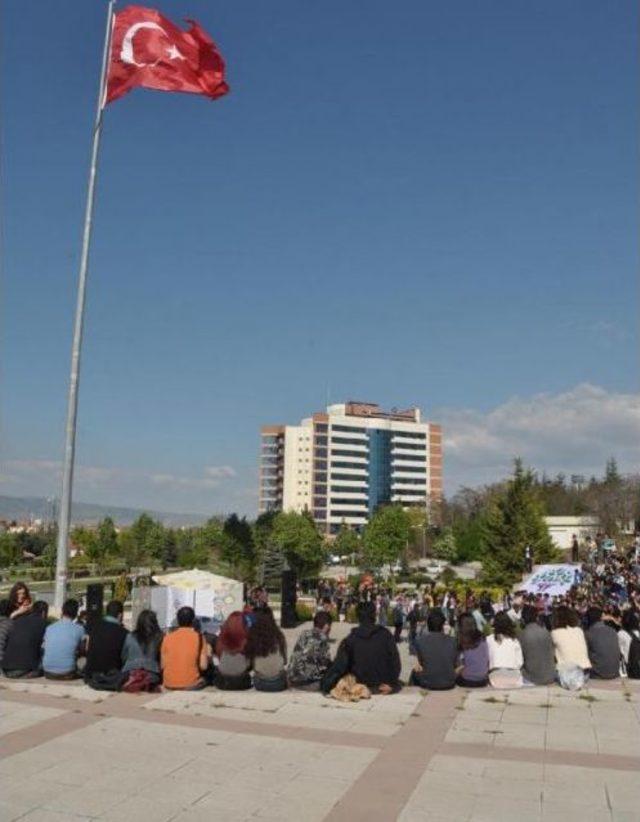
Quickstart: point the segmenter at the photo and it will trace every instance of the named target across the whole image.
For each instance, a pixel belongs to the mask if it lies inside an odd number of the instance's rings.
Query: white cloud
[[[529,398],[514,398],[486,413],[472,410],[442,409],[433,415],[443,423],[444,447],[444,470],[447,489],[450,493],[461,485],[472,485],[499,479],[509,472],[513,458],[519,455],[532,467],[540,471],[602,475],[606,458],[616,456],[621,470],[631,472],[640,471],[640,395],[609,392],[598,386],[583,384],[565,392],[556,394],[539,394]]]
[[[226,465],[220,466],[209,466],[205,467],[204,472],[207,476],[214,478],[229,478],[237,476],[235,469],[233,467]]]
[[[231,466],[209,467],[203,468],[203,476],[183,476],[170,473],[155,473],[138,470],[77,464],[75,468],[76,487],[101,490],[149,485],[174,490],[200,490],[217,488],[224,479],[235,477],[236,473]],[[27,460],[12,460],[5,462],[5,467],[11,471],[11,476],[4,475],[3,480],[18,485],[37,486],[35,493],[43,493],[42,486],[48,487],[46,493],[55,492],[61,480],[62,462],[42,459],[29,459]]]

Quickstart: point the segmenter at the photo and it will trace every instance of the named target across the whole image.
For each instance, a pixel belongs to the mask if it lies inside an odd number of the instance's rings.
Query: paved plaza
[[[214,820],[343,821],[400,819],[404,822],[493,822],[497,820],[578,822],[636,822],[640,817],[640,682],[592,683],[587,690],[573,694],[556,687],[513,691],[465,690],[437,693],[407,687],[400,695],[345,705],[312,693],[291,691],[280,694],[215,691],[134,695],[95,692],[78,683],[1,681],[0,821],[39,822],[92,819],[128,822],[210,822]],[[403,675],[407,677],[411,662],[403,645]],[[337,639],[346,633],[346,625],[335,626]],[[295,632],[287,632],[290,648]]]

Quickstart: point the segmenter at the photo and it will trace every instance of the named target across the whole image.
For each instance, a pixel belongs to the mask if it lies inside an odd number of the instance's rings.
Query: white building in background
[[[440,425],[422,421],[420,409],[382,411],[378,405],[357,402],[329,405],[326,412],[317,413],[296,425],[263,426],[261,434],[260,479],[260,513],[270,510],[298,511],[309,510],[320,528],[327,533],[335,533],[343,522],[358,528],[365,524],[378,505],[386,503],[399,503],[405,506],[425,506],[442,498],[442,431]]]
[[[564,550],[571,548],[573,535],[575,534],[581,544],[589,537],[594,538],[599,528],[599,522],[597,517],[585,516],[546,516],[545,521],[552,540],[557,547]]]

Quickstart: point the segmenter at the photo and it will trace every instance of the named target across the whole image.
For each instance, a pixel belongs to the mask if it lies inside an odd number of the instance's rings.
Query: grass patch
[[[577,697],[580,699],[591,703],[592,702],[599,701],[596,697],[589,693],[582,693]]]
[[[537,706],[540,708],[551,708],[556,707],[550,703],[541,703]]]
[[[494,696],[490,696],[483,699],[484,703],[497,704],[508,704],[508,698],[501,699]]]

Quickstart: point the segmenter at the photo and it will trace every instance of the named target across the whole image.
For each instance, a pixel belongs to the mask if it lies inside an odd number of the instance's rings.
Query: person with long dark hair
[[[122,651],[123,664],[122,669],[123,678],[122,689],[129,692],[140,691],[154,691],[161,682],[160,665],[160,649],[163,637],[163,633],[159,625],[156,613],[150,609],[143,609],[138,616],[135,629],[126,636]]]
[[[461,614],[458,624],[458,663],[456,684],[463,687],[486,687],[489,683],[489,653],[487,643],[483,633],[478,628],[476,619],[473,614],[468,612]]]
[[[246,650],[248,639],[247,622],[243,613],[239,611],[233,611],[227,618],[222,627],[215,646],[215,652],[218,659],[218,665],[213,684],[218,688],[224,690],[245,690],[251,688],[252,684],[250,673],[251,661],[247,655]]]
[[[30,611],[32,607],[32,599],[27,585],[23,581],[18,581],[12,587],[9,593],[9,616],[13,619],[18,617]]]
[[[287,658],[286,640],[282,632],[275,623],[272,611],[268,606],[255,612],[255,621],[250,629],[246,648],[246,652],[251,661],[251,665],[254,674],[253,683],[256,690],[274,692],[285,690],[287,686],[286,668]]]
[[[524,661],[521,647],[516,637],[515,625],[506,611],[500,611],[495,617],[493,627],[494,631],[493,635],[488,637],[487,642],[489,653],[489,678],[491,685],[495,688],[520,688],[523,684],[521,669]]]

